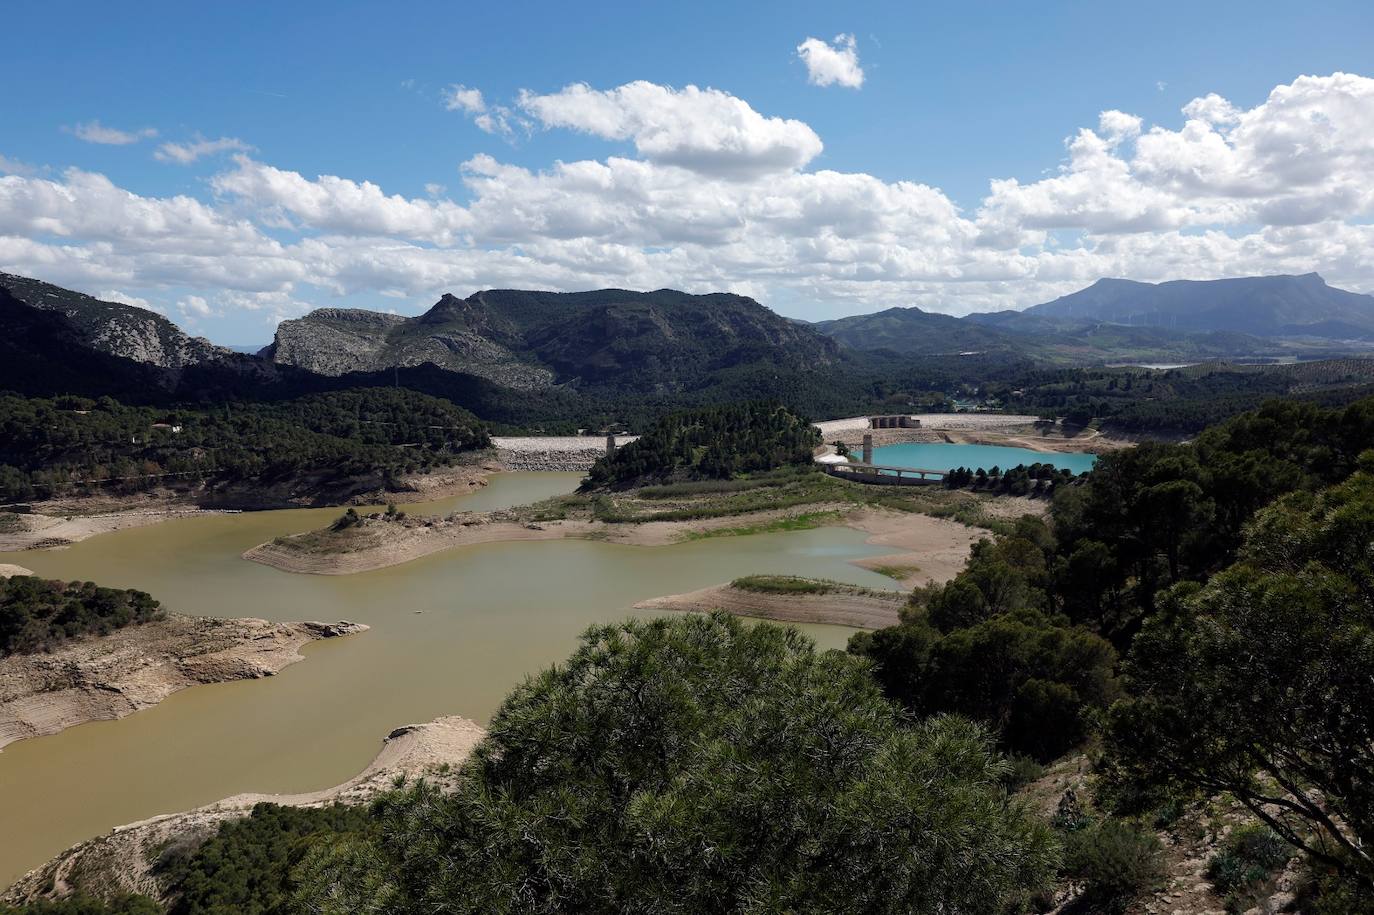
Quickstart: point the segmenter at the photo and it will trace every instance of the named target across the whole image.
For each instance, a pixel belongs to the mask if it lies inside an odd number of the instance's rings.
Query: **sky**
[[[277,323],[320,307],[360,307],[418,315],[447,291],[464,297],[482,288],[725,290],[751,296],[785,315],[815,320],[910,305],[951,314],[1030,306],[1112,275],[1145,281],[1319,271],[1332,285],[1374,293],[1374,4],[1365,2],[943,3],[730,2],[658,3],[101,3],[10,0],[0,13],[10,40],[0,81],[0,269],[159,311],[193,332],[230,345],[267,343]]]

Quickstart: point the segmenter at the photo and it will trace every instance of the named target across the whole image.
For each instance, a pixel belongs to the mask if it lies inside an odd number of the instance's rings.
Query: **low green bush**
[[[1065,870],[1068,875],[1083,882],[1085,887],[1081,902],[1092,907],[1090,911],[1109,913],[1123,913],[1130,902],[1159,882],[1163,875],[1162,845],[1155,835],[1121,819],[1104,818],[1082,829],[1070,832],[1065,837]]]
[[[1228,835],[1221,848],[1209,861],[1206,875],[1218,892],[1228,898],[1228,902],[1238,901],[1265,882],[1276,871],[1289,861],[1293,853],[1291,846],[1269,827],[1256,824],[1235,829]]]

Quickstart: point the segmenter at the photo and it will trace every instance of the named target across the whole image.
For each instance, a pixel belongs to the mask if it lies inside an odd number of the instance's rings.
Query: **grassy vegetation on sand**
[[[820,579],[783,575],[752,575],[735,579],[730,584],[733,588],[757,593],[783,595],[815,595],[844,594],[865,596],[886,597],[902,592],[883,591],[826,579]]]

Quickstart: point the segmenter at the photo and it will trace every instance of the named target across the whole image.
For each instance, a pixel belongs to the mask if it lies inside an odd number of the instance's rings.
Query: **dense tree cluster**
[[[262,803],[255,806],[250,817],[225,822],[213,836],[188,855],[172,855],[160,862],[159,871],[176,898],[167,915],[293,915],[302,911],[294,904],[292,872],[316,840],[366,832],[372,826],[366,807],[336,805],[317,809],[280,806]]]
[[[506,700],[451,794],[421,784],[388,797],[378,808],[379,828],[371,838],[351,838],[317,849],[303,865],[303,900],[318,913],[522,912],[996,912],[1040,886],[1051,873],[1057,856],[1047,828],[1027,810],[1007,800],[998,782],[1005,771],[980,728],[958,718],[936,717],[910,727],[877,690],[863,662],[838,652],[822,653],[794,629],[750,624],[718,614],[592,628],[571,660],[530,680]]]
[[[105,635],[122,627],[140,624],[162,618],[163,612],[158,602],[145,592],[131,589],[112,589],[89,582],[62,582],[31,576],[0,577],[0,656],[15,653],[30,653],[50,649],[68,639],[86,635]]]
[[[1170,590],[1136,639],[1127,672],[1131,699],[1113,708],[1108,747],[1113,778],[1137,797],[1183,792],[1231,793],[1284,839],[1374,892],[1374,645],[1374,453],[1366,451],[1365,468],[1340,485],[1318,493],[1295,492],[1260,512],[1249,526],[1236,563],[1202,586],[1189,581]]]
[[[1052,463],[1034,463],[1030,465],[1018,465],[1004,471],[995,464],[991,469],[958,467],[952,470],[945,476],[945,485],[949,488],[967,488],[975,490],[1021,496],[1033,496],[1050,495],[1060,486],[1070,482],[1076,477],[1071,470],[1056,468]]]
[[[1306,403],[1278,400],[1212,428],[1187,445],[1148,443],[1102,456],[1084,485],[1061,489],[1052,507],[1057,546],[1053,590],[1055,601],[1074,620],[1094,625],[1124,649],[1155,605],[1158,591],[1182,580],[1201,580],[1234,561],[1244,526],[1259,508],[1287,492],[1313,489],[1342,480],[1354,470],[1360,452],[1374,444],[1374,399],[1363,400],[1342,409],[1325,409]]]
[[[953,711],[994,727],[1007,750],[1043,761],[1053,759],[1080,743],[1088,735],[1093,714],[1104,709],[1117,694],[1114,679],[1116,655],[1109,642],[1055,612],[1048,588],[1055,543],[1043,521],[1027,516],[1019,521],[1013,533],[976,544],[965,569],[950,583],[917,589],[900,625],[853,636],[849,651],[875,661],[875,673],[886,694],[920,716]]]
[[[489,446],[488,434],[472,414],[438,398],[399,389],[377,388],[315,395],[281,403],[226,403],[212,409],[131,407],[110,399],[0,397],[0,499],[13,501],[47,497],[87,488],[129,490],[184,481],[280,483],[302,480],[302,485],[318,485],[321,479],[393,475],[450,463],[458,453]]]
[[[819,432],[810,423],[776,403],[754,402],[673,413],[661,419],[638,438],[595,462],[584,485],[589,488],[678,479],[727,479],[737,474],[810,464],[814,448],[820,444]]]
[[[1162,371],[1149,371],[1138,368],[1096,368],[1034,369],[1015,377],[990,376],[982,385],[984,395],[1004,404],[1009,410],[1063,418],[1069,425],[1085,425],[1096,418],[1107,428],[1128,432],[1196,432],[1261,406],[1267,400],[1283,397],[1340,407],[1374,393],[1374,364],[1367,360],[1337,359],[1280,366],[1238,365],[1211,363]]]

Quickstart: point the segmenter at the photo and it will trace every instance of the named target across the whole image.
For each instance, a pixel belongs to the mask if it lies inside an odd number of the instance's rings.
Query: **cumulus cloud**
[[[966,210],[930,184],[806,167],[821,145],[808,126],[765,115],[717,90],[631,84],[603,92],[580,86],[521,100],[521,109],[541,124],[632,142],[635,153],[530,168],[479,154],[462,163],[455,200],[438,185],[411,199],[358,177],[308,176],[241,155],[211,180],[212,199],[142,196],[97,174],[71,168],[58,177],[0,176],[0,268],[90,290],[124,290],[132,297],[178,299],[177,311],[212,323],[191,295],[217,313],[252,311],[263,321],[294,316],[335,296],[401,296],[417,309],[444,291],[467,292],[484,287],[737,289],[790,313],[816,317],[901,304],[962,313],[1043,302],[1108,274],[1150,280],[1318,270],[1337,285],[1374,290],[1374,179],[1374,79],[1337,74],[1298,78],[1248,110],[1212,96],[1190,102],[1171,123],[1152,124],[1113,108],[1069,136],[1059,168],[1030,180],[997,178],[984,198]]]
[[[818,86],[838,85],[858,90],[864,82],[864,72],[859,62],[855,37],[851,34],[839,34],[831,44],[810,36],[795,49],[807,68],[808,82]]]
[[[471,217],[463,208],[447,200],[434,201],[405,198],[399,195],[386,195],[379,186],[368,181],[358,182],[335,176],[319,176],[312,180],[294,172],[278,169],[239,155],[235,170],[217,175],[211,185],[221,195],[231,195],[255,206],[265,219],[277,225],[296,223],[305,228],[356,235],[396,235],[443,245],[452,245],[471,224]]]
[[[191,164],[203,157],[225,152],[252,152],[255,148],[236,138],[224,137],[212,140],[201,137],[197,138],[186,143],[167,142],[159,146],[153,156],[161,161],[184,165]]]
[[[217,312],[209,304],[205,298],[195,295],[188,295],[178,301],[177,307],[182,316],[191,321],[215,316]]]
[[[574,84],[547,96],[523,91],[519,107],[547,128],[561,127],[580,131],[610,140],[631,140],[640,154],[653,163],[677,166],[710,175],[741,178],[799,169],[822,151],[822,141],[804,121],[762,116],[746,102],[723,91],[689,85],[682,90],[638,80],[610,90],[596,90],[585,84]]]
[[[104,145],[130,145],[145,139],[156,137],[159,132],[153,128],[147,128],[131,131],[122,130],[102,125],[96,120],[63,128],[85,142]]]

